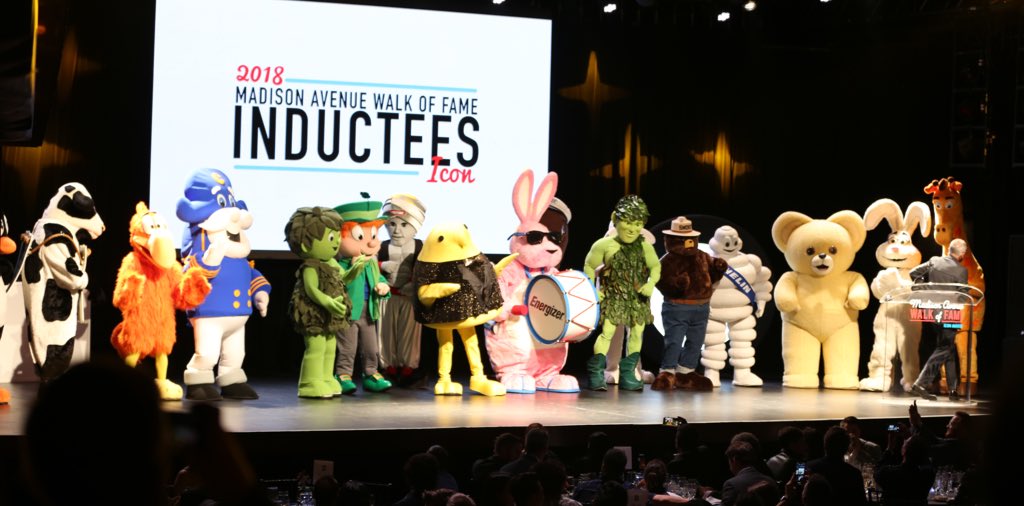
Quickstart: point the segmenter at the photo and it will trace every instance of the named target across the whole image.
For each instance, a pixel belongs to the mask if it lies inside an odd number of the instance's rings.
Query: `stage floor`
[[[613,387],[607,392],[584,391],[578,394],[537,393],[532,395],[511,394],[491,398],[467,392],[462,397],[436,396],[431,391],[394,388],[386,393],[374,394],[361,392],[328,401],[298,399],[294,382],[255,381],[253,385],[262,397],[256,401],[217,401],[225,429],[237,433],[273,433],[335,431],[358,431],[520,427],[536,421],[548,426],[594,426],[661,425],[664,417],[684,416],[690,423],[717,424],[837,421],[850,414],[866,420],[905,418],[913,397],[896,397],[889,394],[851,391],[790,389],[773,383],[760,388],[735,387],[727,383],[712,392],[653,392],[648,385],[643,392],[618,391]],[[11,404],[0,408],[0,436],[19,436],[38,387],[33,382],[4,385],[12,390]],[[919,400],[918,405],[923,417],[948,417],[958,410],[981,414],[987,413],[986,402],[950,402],[940,397],[938,401]],[[163,403],[166,411],[187,411],[192,401]]]

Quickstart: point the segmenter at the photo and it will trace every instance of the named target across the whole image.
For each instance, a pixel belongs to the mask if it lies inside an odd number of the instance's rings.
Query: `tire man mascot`
[[[724,368],[727,357],[733,368],[733,386],[761,387],[764,381],[750,370],[755,362],[755,350],[752,343],[757,337],[756,318],[761,318],[767,301],[771,300],[773,286],[770,281],[771,273],[758,256],[742,252],[743,243],[737,231],[732,226],[722,226],[716,230],[709,244],[713,257],[724,259],[729,264],[723,280],[719,282],[711,298],[711,310],[701,362],[705,369],[704,374],[716,387],[720,385],[720,371]],[[730,347],[726,353],[727,336]]]

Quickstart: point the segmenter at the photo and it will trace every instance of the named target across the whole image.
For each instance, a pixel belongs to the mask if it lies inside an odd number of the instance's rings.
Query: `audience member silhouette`
[[[548,449],[549,434],[544,428],[535,428],[528,431],[526,437],[525,446],[523,454],[517,459],[507,464],[501,468],[502,472],[508,473],[514,476],[530,470],[535,465],[545,459]]]
[[[722,460],[705,446],[701,444],[697,427],[688,423],[682,423],[676,427],[675,442],[676,453],[667,464],[668,474],[697,480],[701,485],[718,489],[724,479],[718,470],[724,467]]]
[[[509,506],[514,506],[514,500],[511,494],[510,486],[512,477],[510,474],[498,471],[490,475],[487,480],[483,482],[479,493],[477,502],[482,505]]]
[[[919,435],[914,435],[907,439],[902,446],[902,462],[897,465],[890,465],[882,466],[876,470],[874,478],[876,483],[883,491],[886,506],[927,506],[929,490],[934,481],[935,474],[929,463],[928,454],[929,448],[927,442]]]
[[[879,462],[879,466],[890,465],[898,465],[902,463],[903,459],[903,446],[907,438],[912,436],[909,423],[904,422],[896,422],[896,430],[887,430],[886,435],[887,442],[881,458]]]
[[[540,481],[536,473],[528,471],[519,474],[513,477],[510,486],[511,493],[516,505],[517,506],[543,506],[544,502],[544,492]]]
[[[620,482],[612,481],[608,481],[603,483],[597,492],[593,501],[593,506],[627,506],[628,502],[628,496],[626,491]]]
[[[923,422],[915,401],[909,408],[909,420],[913,433],[921,435],[930,447],[929,453],[932,464],[936,469],[947,466],[960,470],[965,470],[972,464],[974,451],[971,442],[972,431],[970,414],[963,411],[956,411],[947,424],[944,437],[936,437]]]
[[[476,506],[476,504],[471,497],[465,494],[461,493],[455,493],[449,498],[446,506]]]
[[[792,475],[798,462],[805,462],[807,457],[807,446],[803,431],[793,426],[786,426],[779,430],[778,437],[780,448],[779,453],[769,459],[766,463],[771,472],[771,476],[778,482],[786,480]]]
[[[449,455],[447,450],[443,447],[439,445],[432,445],[426,452],[434,457],[438,463],[438,471],[437,488],[442,489],[448,489],[457,492],[459,488],[457,481],[448,469],[449,465]]]
[[[166,503],[166,493],[163,486],[170,454],[164,443],[164,429],[159,397],[152,380],[129,368],[112,363],[85,363],[71,368],[62,376],[42,388],[27,420],[26,431],[28,466],[33,490],[41,502],[54,505],[70,504],[145,505]],[[102,390],[117,389],[117,396],[96,395]]]
[[[811,475],[806,478],[799,496],[803,506],[831,506],[834,504],[833,499],[833,494],[831,486],[823,476],[815,475]]]
[[[436,489],[438,470],[437,460],[431,455],[426,453],[412,455],[406,462],[403,470],[405,479],[410,490],[405,496],[395,503],[395,506],[423,506],[423,492]]]
[[[806,460],[809,461],[824,457],[824,448],[823,435],[821,431],[813,426],[805,426],[802,430],[804,434],[804,439],[807,446],[807,451]]]
[[[612,439],[606,433],[598,431],[590,434],[588,438],[586,453],[577,463],[576,470],[576,474],[590,473],[597,474],[600,470],[601,464],[605,453],[613,447]]]
[[[733,436],[730,442],[730,444],[737,442],[746,442],[751,446],[757,458],[754,464],[755,469],[767,476],[772,476],[771,470],[769,469],[763,456],[764,455],[763,448],[758,437],[752,433],[748,432],[740,432]]]
[[[118,361],[100,359],[74,366],[41,390],[29,414],[25,427],[26,467],[30,490],[40,503],[57,506],[69,504],[138,505],[162,505],[168,502],[166,483],[170,477],[168,466],[172,450],[170,425],[160,407],[160,399],[152,378]],[[217,408],[199,403],[186,416],[196,444],[186,453],[193,484],[202,488],[202,495],[223,504],[269,504],[237,442],[221,428]],[[96,392],[118,391],[116,396],[100,395]]]
[[[734,506],[741,495],[753,486],[761,482],[768,482],[771,489],[775,489],[775,496],[777,500],[778,494],[775,481],[770,475],[764,473],[757,469],[758,462],[763,463],[752,445],[747,442],[734,437],[732,442],[725,452],[733,477],[725,481],[722,488],[721,496],[722,506]]]
[[[423,494],[423,506],[447,506],[449,500],[456,492],[453,490],[445,488],[435,488],[437,489],[425,491]]]
[[[558,461],[547,460],[534,466],[533,470],[540,482],[544,493],[544,506],[580,506],[577,501],[564,497],[566,490],[566,480],[567,476],[564,466]]]
[[[627,461],[626,455],[621,449],[613,448],[607,451],[602,461],[600,476],[595,479],[582,482],[577,485],[573,493],[573,499],[583,504],[588,504],[595,502],[607,483],[614,482],[618,488],[622,489]]]
[[[850,437],[850,445],[846,453],[845,458],[846,462],[861,470],[865,465],[876,466],[882,457],[882,449],[876,444],[861,438],[862,432],[862,428],[859,419],[854,416],[848,416],[840,422],[840,427],[847,431]]]
[[[824,442],[825,456],[807,463],[807,473],[820,475],[828,481],[832,489],[836,506],[855,505],[864,505],[866,501],[863,477],[858,469],[845,462],[844,457],[849,445],[850,436],[845,430],[838,426],[833,426],[826,431]]]
[[[472,471],[473,480],[478,483],[483,483],[493,473],[498,471],[505,465],[515,460],[521,456],[523,449],[523,443],[520,438],[510,433],[503,433],[496,438],[494,444],[493,453],[491,456],[478,460],[473,464]]]
[[[342,502],[342,488],[346,490],[345,494],[350,494],[349,490],[350,484],[346,482],[343,488],[333,476],[325,475],[318,479],[313,486],[313,495],[314,501],[317,506],[332,506],[340,504],[360,504],[358,500],[358,495],[345,495],[346,502]],[[358,482],[351,482],[353,486],[360,485],[365,486]],[[372,498],[370,498],[370,504],[372,504]]]

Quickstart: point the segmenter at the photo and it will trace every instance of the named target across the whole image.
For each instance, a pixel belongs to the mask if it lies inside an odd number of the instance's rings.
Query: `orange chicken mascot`
[[[123,321],[116,326],[111,337],[111,343],[128,365],[134,367],[140,359],[151,356],[156,360],[156,384],[163,400],[181,400],[183,388],[167,379],[167,362],[176,338],[175,311],[192,308],[202,303],[212,288],[207,279],[217,273],[211,270],[192,269],[182,274],[183,266],[176,260],[174,245],[166,222],[163,217],[149,210],[145,203],[139,202],[130,223],[130,243],[133,250],[125,256],[119,270],[112,302],[122,312]]]

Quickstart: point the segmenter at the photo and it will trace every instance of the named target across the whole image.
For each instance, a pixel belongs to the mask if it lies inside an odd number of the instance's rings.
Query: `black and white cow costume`
[[[23,286],[27,316],[30,325],[31,349],[36,362],[40,378],[45,382],[55,378],[67,370],[71,361],[80,313],[82,292],[88,284],[86,265],[90,251],[84,242],[99,237],[105,228],[88,190],[80,183],[69,183],[62,186],[54,196],[33,229],[21,279]]]

